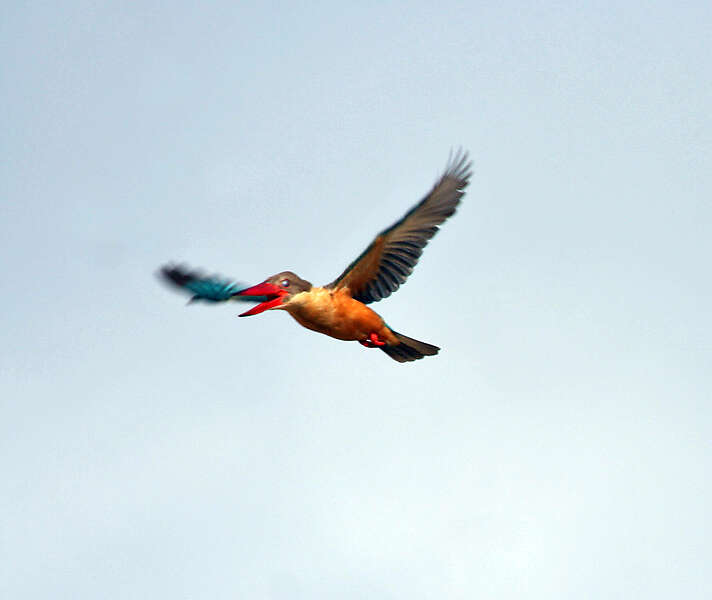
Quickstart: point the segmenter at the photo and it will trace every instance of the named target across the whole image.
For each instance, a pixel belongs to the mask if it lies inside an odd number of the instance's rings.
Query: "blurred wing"
[[[262,297],[234,296],[238,291],[248,286],[238,282],[232,282],[213,276],[204,276],[200,271],[190,271],[182,266],[167,265],[161,268],[160,274],[165,281],[193,295],[191,300],[203,300],[209,302],[219,302],[231,300],[263,301]]]
[[[429,194],[393,225],[379,234],[370,245],[328,288],[348,288],[352,297],[366,304],[380,300],[395,292],[411,273],[429,240],[437,233],[439,225],[454,213],[468,183],[471,172],[471,164],[466,153],[458,152],[449,162],[445,172]]]

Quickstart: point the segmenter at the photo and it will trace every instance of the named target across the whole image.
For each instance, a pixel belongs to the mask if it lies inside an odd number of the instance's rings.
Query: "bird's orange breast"
[[[331,290],[323,288],[313,288],[307,292],[303,292],[292,297],[283,307],[302,325],[307,328],[341,340],[366,340],[371,333],[377,333],[381,339],[390,341],[395,338],[379,315],[362,303],[354,299],[344,290]]]

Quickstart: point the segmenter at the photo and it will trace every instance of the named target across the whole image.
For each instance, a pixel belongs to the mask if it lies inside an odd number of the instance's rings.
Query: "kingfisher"
[[[190,270],[183,265],[165,265],[160,272],[165,280],[191,294],[190,302],[258,301],[258,305],[238,315],[244,318],[270,310],[284,310],[305,328],[345,341],[356,341],[367,348],[378,348],[400,364],[438,354],[440,347],[413,339],[395,331],[368,305],[388,297],[404,283],[417,263],[425,247],[444,221],[454,214],[471,177],[471,163],[466,152],[459,151],[450,157],[444,172],[427,195],[394,224],[379,233],[367,248],[332,282],[322,287],[314,286],[291,271],[283,271],[251,286]]]

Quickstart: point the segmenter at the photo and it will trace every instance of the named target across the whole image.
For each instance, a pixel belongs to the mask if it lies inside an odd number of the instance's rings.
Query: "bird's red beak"
[[[256,315],[267,310],[278,306],[282,303],[283,297],[287,295],[287,291],[271,283],[264,282],[241,291],[236,294],[240,296],[252,296],[267,297],[267,299],[251,309],[239,315],[240,317]]]

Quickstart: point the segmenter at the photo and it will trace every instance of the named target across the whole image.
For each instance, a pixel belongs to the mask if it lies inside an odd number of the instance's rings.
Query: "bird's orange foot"
[[[371,333],[367,340],[359,340],[359,343],[368,348],[382,347],[387,343],[380,339],[376,333]]]

